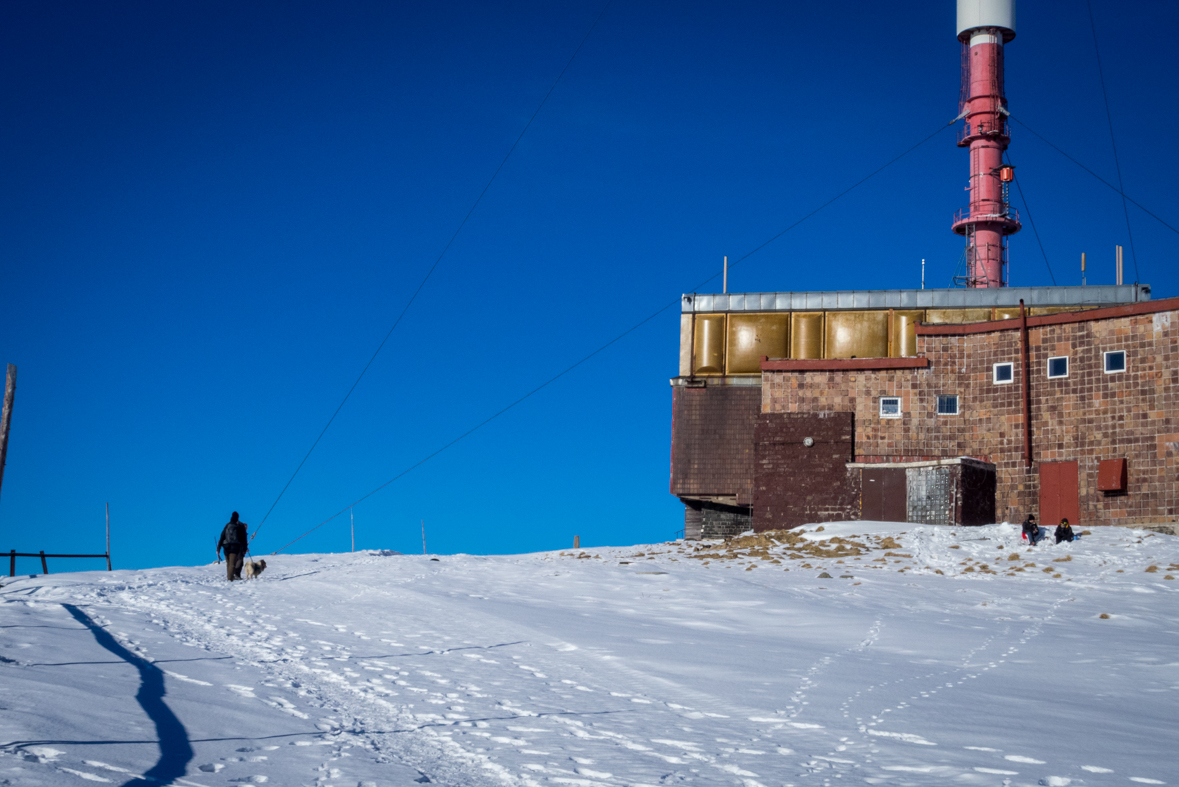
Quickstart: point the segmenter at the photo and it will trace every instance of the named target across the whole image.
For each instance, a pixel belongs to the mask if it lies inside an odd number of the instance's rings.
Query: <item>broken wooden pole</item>
[[[43,571],[43,574],[47,575],[48,573],[46,557],[44,550],[40,550],[40,558]]]
[[[5,391],[2,409],[0,413],[0,487],[2,487],[8,440],[16,383],[17,369],[15,365],[8,363],[7,368]]]

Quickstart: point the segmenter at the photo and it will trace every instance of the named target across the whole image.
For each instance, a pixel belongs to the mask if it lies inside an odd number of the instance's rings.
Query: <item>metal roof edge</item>
[[[806,310],[850,310],[1017,307],[1021,298],[1029,306],[1084,306],[1135,303],[1150,300],[1151,286],[1146,284],[1052,287],[960,288],[911,290],[867,290],[742,293],[685,293],[681,299],[682,313],[799,311]]]

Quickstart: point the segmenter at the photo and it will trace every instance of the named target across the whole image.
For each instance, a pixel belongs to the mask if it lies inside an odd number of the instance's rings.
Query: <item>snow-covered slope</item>
[[[1179,784],[1179,543],[1179,538],[1120,528],[1096,529],[1077,543],[1026,548],[1013,525],[959,529],[854,522],[709,546],[674,544],[499,557],[357,554],[275,557],[260,581],[225,583],[221,566],[4,578],[0,608],[0,784],[337,785],[830,785],[852,783],[911,785]]]

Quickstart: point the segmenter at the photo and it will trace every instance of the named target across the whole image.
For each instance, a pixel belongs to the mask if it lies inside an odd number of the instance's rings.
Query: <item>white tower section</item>
[[[1009,43],[1016,35],[1016,25],[1015,0],[957,0],[957,30],[959,39],[965,41],[970,31],[981,28],[1002,29],[1004,43]]]

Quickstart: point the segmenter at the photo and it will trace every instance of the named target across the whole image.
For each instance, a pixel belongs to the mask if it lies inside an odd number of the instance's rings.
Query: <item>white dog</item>
[[[258,577],[265,569],[267,564],[265,560],[254,561],[248,559],[244,564],[244,574],[246,579],[253,579]]]

